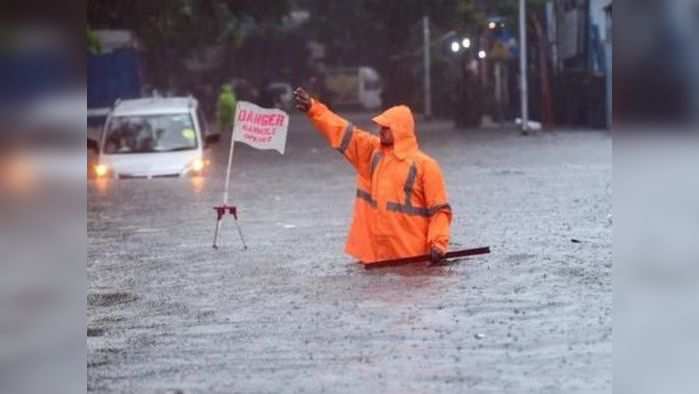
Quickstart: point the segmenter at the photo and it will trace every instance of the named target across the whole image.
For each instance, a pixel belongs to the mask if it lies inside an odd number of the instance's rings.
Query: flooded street
[[[312,129],[309,121],[296,115],[291,118],[286,156],[236,144],[231,193],[249,249],[244,252],[230,216],[224,223],[219,251],[211,248],[215,219],[214,205],[221,203],[228,143],[224,141],[212,149],[214,168],[209,178],[97,181],[88,182],[88,233],[87,364],[88,392],[206,393],[357,392],[408,393],[606,393],[611,391],[612,344],[611,215],[611,139],[608,133],[588,131],[543,132],[527,137],[504,130],[459,131],[446,122],[417,123],[420,147],[441,163],[454,216],[451,241],[454,249],[491,246],[492,254],[465,259],[443,267],[414,266],[366,271],[343,253],[355,192],[353,169]],[[370,126],[369,115],[348,115],[358,126]]]

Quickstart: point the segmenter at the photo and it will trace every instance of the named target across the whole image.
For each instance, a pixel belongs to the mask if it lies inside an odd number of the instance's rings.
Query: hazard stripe
[[[415,182],[416,180],[417,168],[414,162],[410,168],[404,187],[405,199],[405,206],[412,206],[411,199]]]
[[[442,204],[434,206],[430,208],[429,209],[430,216],[432,216],[444,209],[451,211],[451,207],[450,204],[446,203],[444,204]]]
[[[410,205],[405,205],[393,202],[388,202],[386,209],[393,212],[406,214],[408,215],[426,217],[431,217],[429,209],[425,208],[409,206]]]
[[[388,202],[386,207],[388,211],[405,214],[413,216],[417,216],[429,218],[445,208],[451,210],[450,204],[445,204],[437,205],[431,208],[417,207],[399,204],[394,202]]]
[[[415,163],[412,163],[407,176],[404,186],[405,200],[403,204],[395,202],[388,202],[386,208],[389,211],[415,216],[427,217],[428,218],[434,215],[442,209],[452,209],[448,203],[433,206],[430,208],[412,206],[412,197],[413,191],[417,177],[417,167]]]
[[[356,193],[356,197],[360,199],[364,200],[369,203],[369,204],[375,208],[377,207],[377,203],[372,197],[370,193],[360,189],[357,189]]]
[[[348,124],[344,131],[340,146],[339,146],[337,150],[341,153],[344,154],[347,149],[348,148],[352,138],[354,126],[350,123],[348,123]]]
[[[376,152],[373,156],[371,162],[371,174],[372,176],[375,170],[378,166],[383,158],[383,153],[381,152]]]

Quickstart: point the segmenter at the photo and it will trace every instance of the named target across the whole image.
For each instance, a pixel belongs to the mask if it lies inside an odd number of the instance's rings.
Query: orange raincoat
[[[448,201],[442,172],[437,162],[419,150],[414,128],[414,120],[410,109],[405,106],[394,106],[372,120],[379,125],[390,128],[394,137],[394,147],[383,147],[378,136],[360,130],[331,111],[320,102],[314,100],[307,114],[316,127],[328,140],[331,146],[343,154],[356,170],[357,174],[356,182],[357,186],[354,216],[345,250],[350,255],[364,262],[368,262],[427,254],[433,247],[443,252],[447,250],[452,213]]]

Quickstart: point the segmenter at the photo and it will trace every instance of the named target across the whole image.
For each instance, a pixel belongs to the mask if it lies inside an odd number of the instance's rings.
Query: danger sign
[[[249,102],[239,101],[236,108],[235,119],[233,131],[233,140],[243,142],[255,148],[266,150],[272,149],[284,154],[286,142],[289,120],[289,115],[279,109],[266,109]]]

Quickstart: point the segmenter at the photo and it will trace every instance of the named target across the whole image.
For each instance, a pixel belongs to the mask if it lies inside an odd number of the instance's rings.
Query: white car
[[[88,147],[97,152],[97,161],[93,173],[96,177],[107,178],[139,178],[178,177],[203,174],[208,164],[204,156],[205,147],[217,142],[220,134],[207,134],[206,122],[199,109],[197,101],[190,97],[155,97],[117,101],[108,116],[98,141],[88,140]]]

